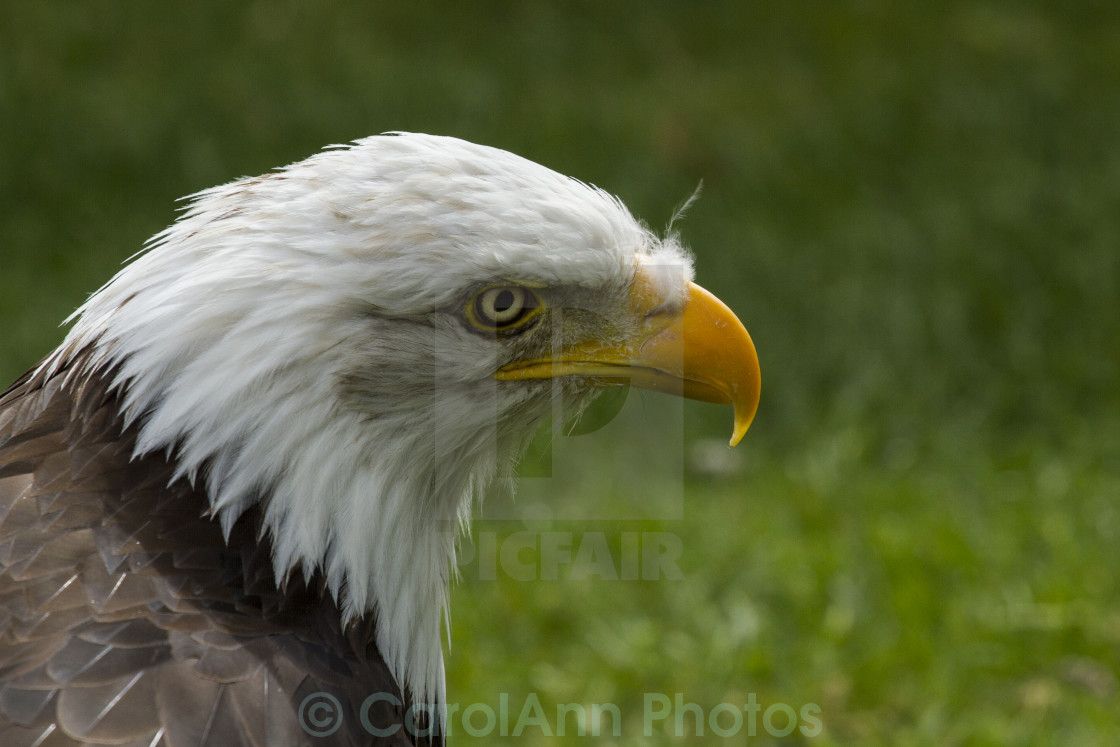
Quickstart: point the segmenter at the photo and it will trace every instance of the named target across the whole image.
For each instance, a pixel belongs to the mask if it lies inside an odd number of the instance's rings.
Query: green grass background
[[[1120,6],[1099,2],[824,2],[460,3],[128,2],[9,2],[0,16],[0,376],[10,381],[59,342],[58,322],[173,216],[176,197],[299,159],[325,145],[393,129],[450,134],[506,148],[616,193],[657,228],[703,179],[704,195],[678,227],[697,256],[698,278],[740,314],[761,351],[764,398],[754,427],[736,452],[711,446],[728,435],[729,413],[707,405],[684,407],[682,519],[618,521],[563,520],[568,505],[626,505],[630,475],[647,480],[658,465],[612,461],[612,443],[649,434],[603,430],[575,491],[556,479],[544,519],[478,522],[474,530],[502,538],[522,530],[598,533],[619,544],[624,531],[666,531],[680,537],[682,581],[485,580],[469,565],[453,595],[448,697],[464,705],[539,697],[555,729],[555,703],[616,703],[624,716],[622,736],[601,743],[711,743],[660,731],[642,740],[642,693],[679,693],[708,710],[720,703],[819,704],[823,730],[811,739],[796,730],[784,741],[807,744],[1116,744],[1120,734]],[[519,740],[527,745],[587,741],[546,737],[533,726]],[[738,734],[728,744],[777,742],[759,725],[755,739]],[[650,396],[640,407],[656,411],[668,401]]]

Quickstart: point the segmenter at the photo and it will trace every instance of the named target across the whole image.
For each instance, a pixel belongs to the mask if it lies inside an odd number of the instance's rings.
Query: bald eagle
[[[758,404],[760,372],[750,336],[728,307],[694,283],[690,257],[672,237],[657,238],[608,193],[506,152],[446,137],[397,133],[330,148],[292,166],[200,192],[181,216],[75,312],[64,343],[0,396],[0,745],[289,745],[312,741],[302,706],[314,694],[341,710],[335,730],[315,744],[439,742],[439,710],[411,708],[445,702],[440,628],[456,551],[456,529],[469,520],[472,503],[496,477],[508,475],[518,450],[557,397],[582,402],[620,382],[734,406],[733,446],[747,430]]]

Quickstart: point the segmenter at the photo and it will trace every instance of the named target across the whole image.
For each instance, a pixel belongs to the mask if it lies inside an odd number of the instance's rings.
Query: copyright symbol
[[[329,736],[338,730],[342,723],[341,703],[335,696],[324,692],[315,692],[304,698],[299,707],[298,712],[299,724],[308,735],[319,738]]]

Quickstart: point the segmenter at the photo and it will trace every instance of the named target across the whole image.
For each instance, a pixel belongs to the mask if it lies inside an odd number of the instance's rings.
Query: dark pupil
[[[508,310],[514,305],[515,299],[514,293],[508,290],[503,290],[496,296],[494,303],[494,308],[497,313],[502,313]]]

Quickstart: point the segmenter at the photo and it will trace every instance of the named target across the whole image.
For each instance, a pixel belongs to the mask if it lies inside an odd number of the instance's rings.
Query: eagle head
[[[472,497],[509,469],[518,449],[557,396],[582,402],[606,386],[623,383],[735,406],[733,446],[751,423],[759,397],[759,365],[748,333],[726,306],[693,282],[691,259],[672,237],[658,239],[610,194],[506,152],[446,137],[395,133],[328,150],[265,176],[243,179],[196,194],[184,214],[80,308],[67,339],[45,366],[57,370],[82,353],[84,375],[112,375],[128,422],[137,426],[136,456],[165,450],[177,464],[176,478],[201,484],[226,532],[247,508],[258,505],[271,538],[276,576],[321,573],[347,619],[376,614],[376,642],[393,674],[423,702],[443,701],[443,662],[438,633],[455,556],[455,529],[469,519]]]

